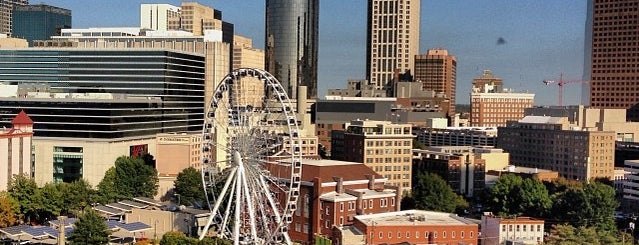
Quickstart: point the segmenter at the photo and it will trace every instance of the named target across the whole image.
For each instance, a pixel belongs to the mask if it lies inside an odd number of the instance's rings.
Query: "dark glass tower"
[[[265,40],[266,54],[265,59],[266,70],[275,76],[287,90],[291,98],[297,99],[297,86],[308,86],[307,98],[317,98],[317,84],[318,38],[319,0],[266,0],[266,27]]]
[[[13,11],[12,20],[12,32],[14,37],[24,38],[28,40],[30,46],[32,46],[34,40],[49,40],[51,36],[57,36],[61,35],[61,29],[71,28],[72,22],[72,18],[70,10],[42,4],[32,5],[16,6]]]

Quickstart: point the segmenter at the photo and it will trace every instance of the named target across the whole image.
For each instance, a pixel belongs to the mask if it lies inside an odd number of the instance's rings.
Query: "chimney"
[[[375,188],[375,176],[372,174],[367,174],[366,176],[368,180],[368,189],[370,190],[374,190]]]
[[[339,193],[344,193],[343,184],[343,178],[341,177],[333,177],[334,181],[338,182],[337,183],[336,186],[336,192]]]
[[[58,228],[58,245],[65,245],[66,243],[66,238],[65,229],[67,218],[67,216],[58,216],[59,225]]]

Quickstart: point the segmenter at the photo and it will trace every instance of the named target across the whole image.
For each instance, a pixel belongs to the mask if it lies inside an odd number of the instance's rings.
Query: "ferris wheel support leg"
[[[222,200],[222,199],[223,198],[219,198],[216,202],[208,220],[204,228],[202,233],[199,238],[201,241],[205,237],[207,233],[218,210]],[[233,178],[228,178],[224,186],[220,195],[222,197],[226,194],[228,188],[231,183]],[[234,176],[237,170],[237,167],[234,167],[231,171],[230,175],[228,176]]]
[[[233,240],[235,245],[239,245],[240,234],[241,218],[241,211],[243,207],[242,200],[242,183],[241,178],[242,180],[245,171],[243,165],[241,156],[239,152],[235,151],[233,154],[233,158],[234,162],[238,165],[237,179],[236,183],[235,202],[236,203],[234,219]]]
[[[249,190],[249,186],[248,186],[246,174],[249,172],[245,171],[244,171],[241,179],[243,183],[244,189],[243,187],[245,198],[246,196],[246,200],[248,211],[250,222],[251,228],[250,226],[251,232],[251,234],[253,238],[253,241],[257,241],[257,234],[255,214],[255,210],[253,205],[252,198],[250,195]]]

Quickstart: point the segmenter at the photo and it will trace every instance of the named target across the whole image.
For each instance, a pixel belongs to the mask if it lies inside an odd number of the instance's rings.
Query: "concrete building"
[[[19,107],[28,107],[37,123],[34,128],[35,179],[40,184],[51,182],[70,182],[83,177],[95,187],[118,156],[138,156],[145,153],[155,154],[155,137],[156,133],[181,132],[201,132],[204,118],[197,116],[203,114],[204,86],[204,57],[196,54],[158,49],[121,50],[93,49],[38,49],[0,50],[0,63],[4,65],[4,73],[0,73],[0,80],[11,80],[20,85],[6,85],[15,87],[13,95],[4,95],[0,100],[0,110],[8,112],[0,115],[0,122],[7,123]],[[189,72],[176,72],[168,70],[180,70],[188,64]],[[66,65],[48,62],[52,57]],[[169,72],[174,72],[178,79],[168,76]],[[138,74],[144,74],[148,80],[141,80]],[[34,76],[46,73],[56,76]],[[19,76],[14,74],[13,70],[20,70]],[[103,74],[109,74],[109,79],[105,79]],[[93,85],[99,83],[99,88]]]
[[[420,129],[417,135],[417,140],[426,146],[496,146],[497,136],[497,127],[447,127],[445,128],[424,128]]]
[[[376,85],[371,83],[367,80],[361,80],[349,79],[347,82],[347,89],[328,89],[327,95],[330,96],[353,97],[386,97],[386,91],[382,89],[379,89]]]
[[[522,119],[524,116],[524,109],[527,108],[533,107],[535,94],[529,93],[513,93],[509,92],[495,93],[480,93],[472,92],[470,96],[471,108],[470,125],[474,127],[496,127],[505,126],[508,121],[516,121]]]
[[[140,5],[140,27],[143,29],[148,29],[164,31],[170,30],[170,26],[176,25],[175,23],[179,21],[181,8],[179,7],[168,4],[154,4],[144,3]],[[168,24],[172,21],[174,24]]]
[[[28,5],[30,1],[26,0],[4,0],[0,2],[0,34],[8,34],[10,37],[12,30],[12,15],[14,7],[17,6]]]
[[[422,83],[424,90],[431,90],[438,93],[443,93],[449,99],[450,103],[447,114],[451,118],[455,113],[455,109],[456,101],[455,97],[456,89],[456,72],[457,64],[456,57],[448,54],[448,51],[444,49],[431,49],[433,50],[428,50],[426,54],[414,56],[414,78],[415,82]]]
[[[589,104],[596,108],[615,108],[628,110],[627,118],[630,122],[639,120],[639,96],[636,92],[639,87],[639,81],[637,80],[635,67],[639,66],[639,60],[627,56],[627,50],[636,50],[639,46],[636,42],[626,41],[639,35],[639,22],[633,21],[639,13],[637,2],[629,0],[596,1],[591,0],[588,3],[588,9],[586,27],[585,63],[584,74],[589,75],[584,80],[590,81],[589,98]]]
[[[317,99],[317,80],[319,36],[319,0],[297,0],[292,2],[288,0],[266,0],[265,29],[265,64],[266,70],[277,78],[292,99],[298,99],[297,86],[306,86],[308,90],[307,99]]]
[[[26,39],[17,38],[13,38],[7,37],[7,34],[0,34],[0,49],[21,48],[26,48],[30,45],[29,44]]]
[[[35,40],[49,40],[53,36],[59,36],[62,29],[71,28],[72,24],[72,19],[71,10],[43,4],[33,5],[15,6],[12,16],[12,36],[27,39],[30,45],[31,46]]]
[[[623,193],[623,206],[632,210],[636,210],[639,206],[639,160],[626,160],[625,163],[624,170],[628,172],[625,177],[626,181],[624,182]]]
[[[461,244],[474,245],[478,244],[479,233],[477,224],[470,220],[454,214],[419,210],[406,210],[404,211],[365,215],[359,215],[354,217],[355,222],[352,226],[336,228],[334,233],[333,244],[339,245],[376,244]]]
[[[366,79],[378,89],[388,90],[391,81],[394,79],[396,72],[402,74],[414,68],[414,56],[419,53],[420,24],[420,16],[421,0],[403,1],[369,0],[368,4],[366,56]]]
[[[527,116],[517,122],[512,121],[505,127],[498,127],[499,138],[497,146],[510,153],[510,164],[518,166],[545,169],[559,172],[560,176],[569,179],[587,181],[593,178],[603,178],[612,179],[614,175],[614,161],[615,133],[611,131],[587,131],[569,123],[566,117]]]
[[[547,182],[553,181],[559,178],[559,172],[544,169],[521,167],[510,165],[502,169],[492,170],[487,170],[486,174],[495,176],[499,177],[504,174],[513,174],[519,176],[523,178],[529,178],[538,180],[543,181],[549,181]]]
[[[466,197],[472,197],[480,193],[484,190],[485,184],[484,178],[485,172],[486,161],[477,154],[471,152],[449,153],[437,151],[421,150],[413,149],[412,175],[416,176],[420,174],[430,173],[437,174],[448,183],[455,192]]]
[[[11,121],[11,128],[6,128],[0,129],[0,155],[4,156],[0,158],[0,191],[6,191],[9,183],[13,176],[22,174],[33,178],[34,170],[32,165],[33,161],[32,148],[33,122],[29,116],[22,110]]]
[[[156,164],[156,169],[160,176],[176,176],[183,170],[190,167],[197,169],[201,169],[201,142],[202,138],[201,133],[184,133],[162,133],[156,135],[156,152],[155,156]]]
[[[253,47],[251,39],[243,36],[236,35],[234,36],[233,53],[233,70],[241,68],[250,68],[265,69],[265,54],[264,50],[257,49]]]
[[[497,245],[507,243],[507,241],[516,241],[525,244],[543,244],[544,236],[544,221],[528,217],[522,217],[508,218],[498,217],[491,214],[482,216],[481,223],[481,238],[484,245]]]
[[[292,240],[296,242],[309,243],[313,242],[316,235],[331,237],[333,233],[333,228],[352,225],[356,215],[392,212],[400,210],[401,195],[397,187],[388,185],[388,180],[361,163],[347,162],[328,160],[311,160],[307,159],[302,162],[304,170],[301,177],[300,198],[289,229],[289,234]],[[290,168],[290,164],[282,165],[276,163],[269,165],[269,171],[274,174],[287,172],[286,168]]]
[[[421,112],[442,112],[450,117],[451,100],[445,93],[423,88],[422,84],[418,82],[395,82],[393,91],[394,95],[397,99],[397,106],[398,110]]]
[[[411,154],[413,136],[410,124],[397,124],[387,121],[368,121],[356,120],[347,125],[345,131],[339,131],[341,135],[332,139],[332,150],[331,155],[332,159],[363,163],[367,166],[387,179],[389,184],[401,187],[401,191],[410,192],[411,188],[411,174],[412,152]]]

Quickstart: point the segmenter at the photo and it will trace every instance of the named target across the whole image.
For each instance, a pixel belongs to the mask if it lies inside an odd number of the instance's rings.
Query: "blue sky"
[[[542,80],[556,80],[562,72],[565,80],[581,80],[583,69],[583,52],[586,11],[586,1],[580,0],[423,0],[421,9],[420,53],[432,48],[444,48],[457,57],[457,103],[468,103],[472,78],[480,76],[483,69],[492,70],[495,75],[504,79],[505,86],[516,90],[536,93],[536,104],[541,105],[557,104],[558,87],[542,85]],[[360,79],[365,77],[366,10],[367,0],[320,0],[319,93],[324,96],[327,89],[345,87],[347,79]],[[159,1],[115,0],[104,1],[92,0],[48,0],[44,3],[71,9],[73,13],[73,28],[100,27],[139,26],[139,3],[167,3],[179,6],[181,1],[171,0]],[[211,0],[199,2],[222,11],[224,20],[235,24],[235,33],[253,38],[255,47],[264,48],[264,0]],[[581,89],[580,84],[569,84],[564,87],[564,104],[579,104]],[[498,38],[502,38],[507,42],[502,45],[497,45]]]

